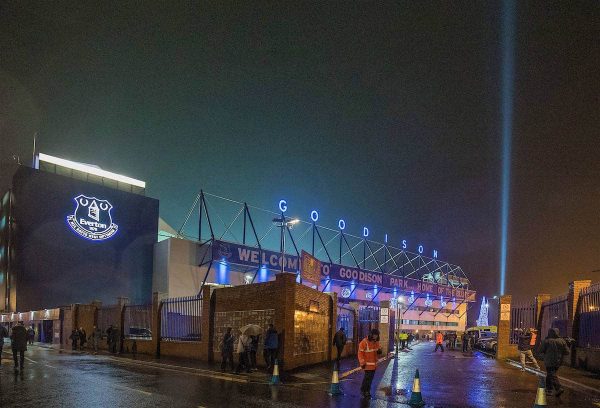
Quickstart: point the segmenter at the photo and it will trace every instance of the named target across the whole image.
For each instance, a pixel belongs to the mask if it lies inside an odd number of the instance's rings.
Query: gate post
[[[567,301],[568,318],[567,325],[567,336],[571,338],[576,338],[577,334],[573,332],[574,321],[577,310],[577,306],[582,289],[589,287],[591,284],[591,280],[577,280],[569,283],[569,289]]]
[[[386,356],[389,352],[390,338],[390,300],[380,301],[379,318],[379,328],[380,336],[379,340],[380,346]]]
[[[504,295],[499,298],[498,317],[497,342],[497,348],[496,359],[504,359],[517,356],[518,354],[516,345],[511,345],[510,342],[511,305],[512,297],[511,295]]]

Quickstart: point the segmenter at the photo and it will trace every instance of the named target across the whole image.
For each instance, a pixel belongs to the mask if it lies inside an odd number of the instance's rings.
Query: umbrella
[[[243,334],[250,335],[250,336],[254,335],[258,335],[262,334],[263,329],[259,326],[254,324],[249,324],[240,328],[240,330]]]

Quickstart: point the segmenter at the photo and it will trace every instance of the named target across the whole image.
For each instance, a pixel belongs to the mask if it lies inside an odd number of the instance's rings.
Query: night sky
[[[441,259],[461,265],[480,294],[491,296],[499,292],[500,222],[502,144],[501,121],[501,3],[380,2],[289,2],[258,5],[253,2],[167,2],[157,6],[101,2],[90,3],[30,2],[0,2],[0,153],[3,189],[9,184],[6,169],[14,153],[29,162],[33,133],[39,133],[39,151],[101,166],[105,169],[148,181],[147,194],[160,199],[162,218],[179,227],[199,188],[274,210],[280,197],[289,200],[290,213],[307,218],[312,207],[321,210],[321,224],[334,228],[340,216],[347,220],[348,231],[359,235],[363,225],[369,226],[373,238],[382,241],[384,232],[397,244],[403,239],[439,250]],[[507,291],[523,301],[537,293],[562,294],[572,279],[600,279],[600,255],[600,86],[598,25],[600,10],[597,1],[581,2],[518,2],[516,23],[515,86]]]

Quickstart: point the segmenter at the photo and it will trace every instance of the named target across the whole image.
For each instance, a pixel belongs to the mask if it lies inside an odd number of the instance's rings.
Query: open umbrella
[[[250,336],[254,336],[262,334],[263,329],[259,326],[254,324],[248,324],[248,325],[241,327],[240,330],[242,333]]]

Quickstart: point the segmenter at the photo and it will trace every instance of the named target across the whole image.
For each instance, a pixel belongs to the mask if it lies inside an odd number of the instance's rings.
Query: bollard
[[[542,407],[543,407],[547,406],[546,402],[545,381],[543,377],[540,377],[537,391],[536,398],[533,408]]]
[[[339,376],[338,372],[339,368],[338,366],[338,362],[335,362],[333,368],[332,379],[329,393],[332,397],[333,396],[343,395],[341,388],[339,384]]]
[[[278,361],[279,360],[275,359],[274,364],[272,376],[270,384],[273,385],[281,384],[280,383],[279,372]]]
[[[425,405],[424,401],[423,401],[420,388],[420,384],[419,371],[417,368],[416,371],[413,383],[410,399],[408,403],[411,407],[421,407]]]

